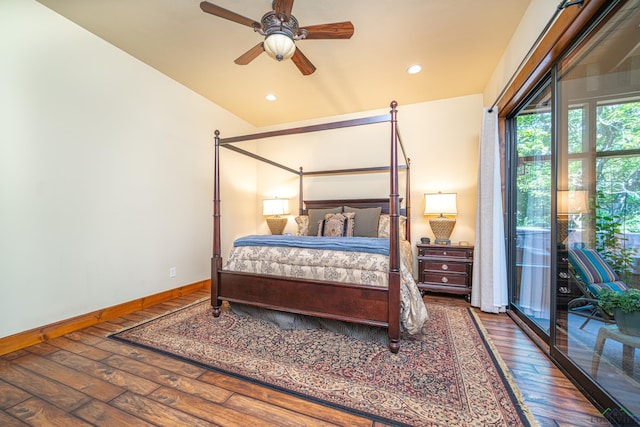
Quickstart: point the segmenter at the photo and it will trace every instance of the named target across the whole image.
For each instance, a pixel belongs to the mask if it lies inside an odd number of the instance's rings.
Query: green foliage
[[[609,209],[604,208],[602,204],[607,202],[605,195],[602,191],[598,191],[598,196],[596,204],[596,230],[597,234],[596,245],[596,250],[601,253],[606,261],[623,280],[628,281],[633,267],[633,256],[636,251],[632,248],[627,248],[625,244],[627,240],[623,233],[623,226],[625,219],[623,215],[617,213],[612,209],[611,204],[606,205]]]
[[[581,156],[568,160],[568,174],[566,181],[569,188],[585,188],[587,181],[594,180],[598,191],[603,191],[601,206],[608,206],[612,215],[620,217],[624,215],[626,232],[640,232],[640,154],[640,102],[626,102],[598,106],[596,117],[596,152],[602,154],[595,157],[595,171],[583,170],[585,163]],[[549,227],[551,220],[551,175],[552,136],[551,113],[542,109],[516,116],[517,150],[518,161],[517,172],[516,224],[520,227],[526,226]],[[585,141],[586,112],[584,108],[576,107],[568,111],[567,147],[560,150],[567,150],[569,154],[589,153],[593,148]],[[629,150],[628,156],[619,152]]]
[[[608,313],[612,312],[613,308],[619,308],[625,313],[630,313],[636,311],[640,311],[640,290],[636,289],[631,289],[621,292],[614,291],[607,289],[602,289],[598,295],[598,303],[601,308]]]

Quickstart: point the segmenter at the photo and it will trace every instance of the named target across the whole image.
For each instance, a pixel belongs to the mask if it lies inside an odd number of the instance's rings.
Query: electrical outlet
[[[169,277],[171,278],[175,278],[176,276],[176,267],[171,267],[169,270]]]

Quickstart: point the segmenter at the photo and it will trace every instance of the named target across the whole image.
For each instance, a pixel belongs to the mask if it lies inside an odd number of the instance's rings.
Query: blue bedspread
[[[269,246],[296,247],[316,249],[323,249],[356,252],[362,252],[389,255],[389,239],[385,238],[357,237],[327,237],[305,236],[281,235],[251,235],[234,240],[234,246]]]

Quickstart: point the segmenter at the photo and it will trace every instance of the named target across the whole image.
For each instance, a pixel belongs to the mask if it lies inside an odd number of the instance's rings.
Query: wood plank
[[[91,425],[81,420],[65,410],[55,406],[43,400],[35,398],[32,398],[8,409],[8,413],[23,421],[28,424],[38,426],[81,427],[90,427]]]
[[[275,425],[286,427],[329,427],[336,425],[322,420],[322,412],[316,414],[321,418],[314,418],[305,414],[298,412],[291,411],[282,407],[270,404],[261,400],[238,394],[234,394],[226,403],[226,406],[237,410],[241,410],[250,415],[257,418],[267,419]]]
[[[90,397],[68,386],[59,383],[48,378],[43,377],[13,362],[8,362],[0,360],[0,378],[9,383],[66,411],[72,411],[86,403],[90,400]]]
[[[126,390],[112,384],[84,373],[36,355],[29,355],[16,360],[23,367],[45,378],[48,378],[70,387],[96,399],[103,401],[109,401],[122,393]]]
[[[137,361],[152,365],[158,368],[173,372],[185,377],[196,378],[206,371],[204,368],[163,355],[162,354],[113,340],[106,340],[98,344],[99,348],[110,352],[116,355],[120,355]]]
[[[103,402],[94,400],[73,412],[75,415],[95,426],[104,427],[120,426],[135,427],[150,427],[154,425],[124,411]]]
[[[210,427],[211,423],[183,412],[157,402],[146,397],[140,396],[130,392],[126,392],[111,402],[113,406],[138,417],[150,423],[158,425],[168,425],[198,427],[199,426]]]
[[[95,360],[101,360],[112,354],[87,343],[86,344],[78,340],[69,339],[69,335],[66,336],[59,337],[49,342],[50,345],[55,348],[57,353],[61,349]],[[92,340],[93,344],[98,340]]]
[[[50,359],[58,363],[72,368],[82,372],[138,394],[145,395],[149,394],[161,386],[156,383],[124,371],[112,367],[106,364],[86,358],[82,356],[61,350],[49,356]]]
[[[0,412],[0,426],[5,427],[26,427],[29,425],[17,418],[5,412]]]
[[[200,377],[200,380],[214,384],[236,393],[252,397],[271,404],[277,405],[286,409],[293,410],[307,414],[315,414],[314,416],[322,415],[322,419],[337,425],[359,427],[365,427],[370,426],[372,421],[368,419],[306,400],[302,400],[287,393],[276,391],[270,388],[212,371],[208,371]]]
[[[244,427],[250,424],[252,427],[271,426],[274,424],[264,419],[254,417],[242,410],[236,410],[226,407],[222,404],[208,400],[198,396],[165,387],[160,388],[149,396],[149,397],[163,404],[190,414],[221,426],[229,426]]]
[[[131,359],[118,355],[114,355],[103,361],[108,365],[131,373],[157,383],[189,393],[195,394],[214,402],[222,402],[228,399],[232,393],[224,389],[217,386],[171,372],[143,362]]]
[[[27,400],[30,396],[28,393],[4,381],[0,380],[0,409],[4,409],[15,405],[23,401]]]

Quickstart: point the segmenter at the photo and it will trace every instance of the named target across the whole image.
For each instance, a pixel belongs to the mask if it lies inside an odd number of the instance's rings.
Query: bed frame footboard
[[[334,282],[321,282],[305,279],[260,275],[228,271],[218,270],[217,278],[212,285],[212,295],[213,315],[218,318],[223,300],[264,308],[342,321],[387,328],[388,332],[390,350],[395,353],[399,348],[400,322],[400,303],[389,305],[389,295],[386,287],[382,287]],[[389,322],[388,319],[397,319],[397,322]]]

